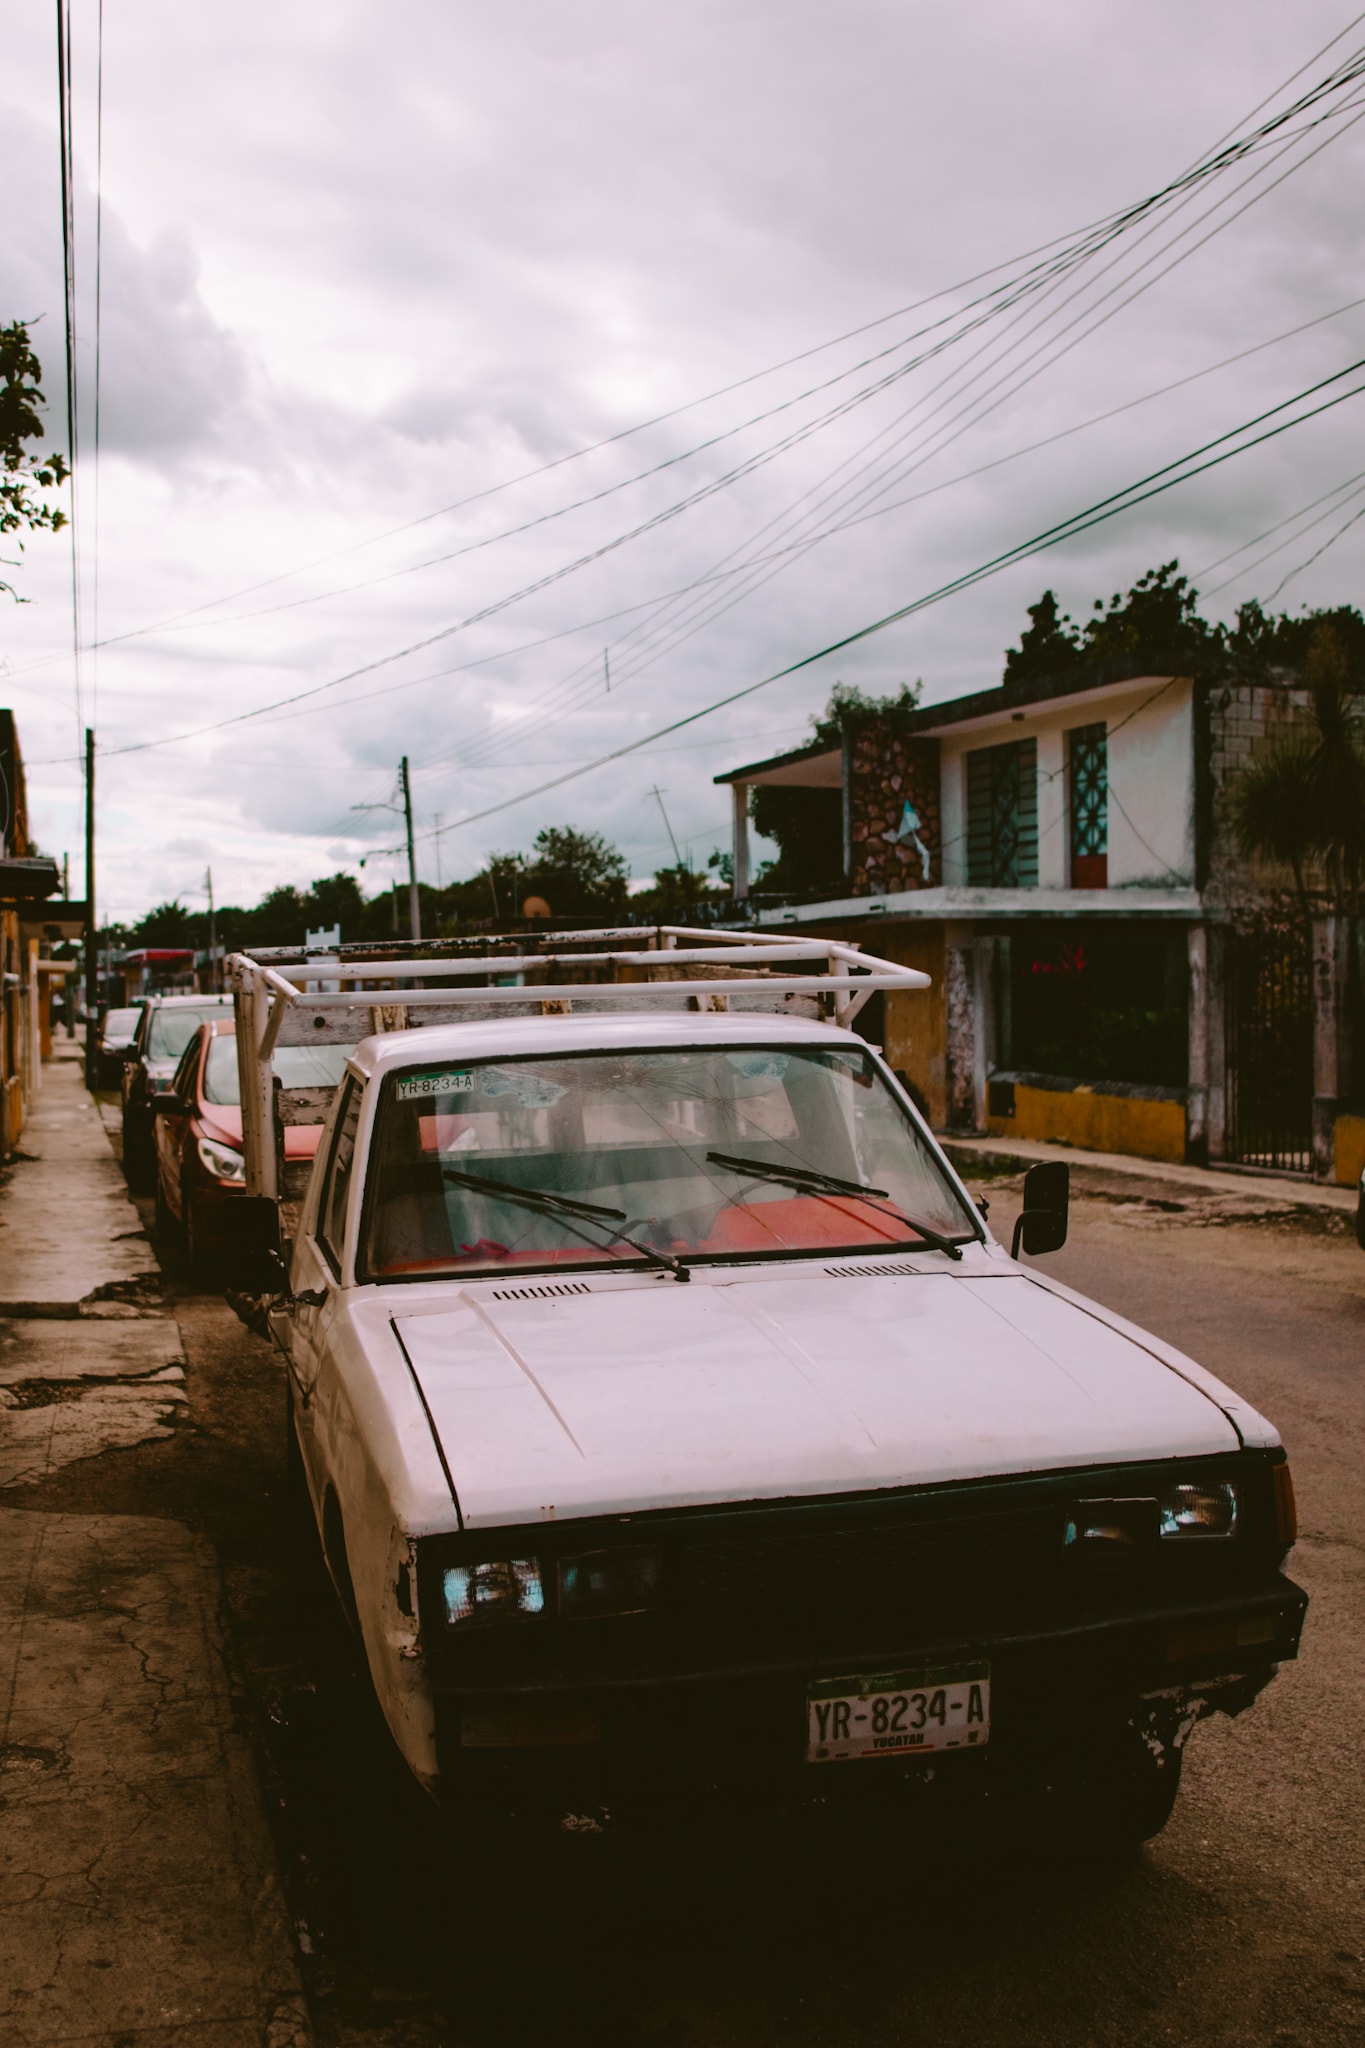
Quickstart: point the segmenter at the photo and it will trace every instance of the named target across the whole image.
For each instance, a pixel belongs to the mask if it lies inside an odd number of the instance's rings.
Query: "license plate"
[[[985,1746],[990,1735],[990,1665],[983,1663],[821,1681],[808,1687],[808,1763],[927,1753]]]

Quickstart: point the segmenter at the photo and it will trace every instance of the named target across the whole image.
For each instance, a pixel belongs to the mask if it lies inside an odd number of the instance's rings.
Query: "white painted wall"
[[[1108,728],[1109,809],[1108,813],[1109,888],[1192,886],[1194,877],[1194,764],[1192,686],[1188,679],[1146,678],[1085,692],[1026,711],[1022,719],[1008,713],[941,730],[941,788],[944,885],[966,885],[966,753],[981,748],[1033,736],[1037,745],[1039,887],[1054,889],[1069,887],[1066,751],[1065,735],[1070,729],[1104,720]]]

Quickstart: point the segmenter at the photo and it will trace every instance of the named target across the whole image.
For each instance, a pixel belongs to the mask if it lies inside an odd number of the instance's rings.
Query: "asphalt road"
[[[1290,1449],[1304,1534],[1289,1568],[1313,1597],[1301,1657],[1240,1720],[1204,1723],[1191,1738],[1181,1799],[1170,1827],[1134,1861],[1115,1870],[1025,1857],[1002,1865],[965,1842],[882,1831],[864,1843],[782,1832],[621,1844],[565,1842],[550,1865],[493,1875],[451,1853],[390,1750],[306,1534],[291,1524],[283,1492],[281,1373],[266,1347],[244,1333],[217,1299],[167,1275],[189,1357],[190,1419],[173,1442],[91,1458],[12,1503],[173,1516],[204,1530],[218,1545],[240,1667],[242,1709],[255,1723],[322,2048],[485,2048],[550,2039],[669,2048],[886,2048],[1090,2048],[1178,2041],[1185,2048],[1328,2048],[1365,2041],[1365,1686],[1361,1671],[1365,1438],[1365,1259],[1338,1221],[1231,1222],[1181,1189],[1132,1182],[1074,1203],[1071,1241],[1047,1269],[1184,1348],[1247,1394],[1276,1421]],[[995,1217],[1012,1216],[1016,1194],[997,1182]],[[469,1889],[493,1893],[494,1910],[469,1914]]]

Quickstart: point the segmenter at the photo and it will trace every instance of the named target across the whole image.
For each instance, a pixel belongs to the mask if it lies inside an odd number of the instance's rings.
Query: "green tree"
[[[1046,589],[1037,603],[1026,608],[1030,624],[1023,634],[1018,647],[1007,650],[1003,679],[1006,684],[1061,674],[1078,665],[1082,659],[1080,636],[1069,615],[1060,613],[1057,600],[1052,590]]]
[[[543,828],[535,837],[532,854],[522,869],[524,893],[538,895],[548,902],[555,918],[618,916],[625,911],[630,872],[622,853],[599,833],[584,833],[567,826]]]
[[[714,878],[724,857],[713,854],[706,869],[698,871],[683,863],[662,867],[656,870],[652,887],[631,897],[631,908],[646,918],[665,923],[685,923],[700,904],[729,896],[729,887]]]
[[[70,474],[65,460],[56,452],[40,460],[27,451],[25,444],[43,436],[40,408],[46,403],[41,388],[41,365],[32,348],[26,324],[17,321],[0,328],[0,537],[43,529],[57,532],[67,523],[65,514],[38,494],[58,489]],[[11,584],[0,579],[0,590],[18,598]],[[17,566],[12,558],[3,558],[7,567]],[[23,540],[15,542],[22,553]]]
[[[758,832],[778,843],[779,858],[764,865],[756,879],[763,891],[811,897],[840,894],[844,888],[842,790],[758,785],[749,790],[749,814]],[[880,698],[867,696],[856,686],[837,682],[823,711],[811,719],[813,742],[830,748],[841,743],[844,727],[854,716],[911,711],[918,705],[921,683],[905,684],[896,693]]]
[[[185,948],[207,943],[199,934],[200,925],[206,926],[207,920],[190,911],[178,898],[154,907],[132,927],[129,938],[134,948]]]
[[[1006,651],[1004,681],[1010,683],[1063,674],[1087,664],[1122,664],[1164,672],[1172,664],[1205,670],[1225,654],[1225,636],[1198,615],[1197,594],[1174,560],[1143,573],[1126,594],[1115,593],[1107,605],[1097,598],[1090,618],[1080,628],[1061,610],[1050,588],[1027,610],[1030,623],[1018,645]]]
[[[1116,593],[1106,608],[1099,599],[1081,634],[1082,658],[1088,662],[1125,662],[1162,668],[1171,663],[1204,666],[1219,651],[1219,636],[1198,613],[1196,593],[1174,559],[1140,576],[1125,597]]]

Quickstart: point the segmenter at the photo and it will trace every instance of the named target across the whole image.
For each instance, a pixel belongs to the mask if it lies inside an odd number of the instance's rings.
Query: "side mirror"
[[[1069,1214],[1069,1165],[1063,1162],[1039,1163],[1028,1170],[1024,1182],[1024,1208],[1016,1221],[1011,1252],[1018,1259],[1021,1248],[1032,1257],[1061,1249],[1067,1240]]]
[[[281,1245],[278,1206],[271,1197],[242,1194],[232,1197],[223,1204],[222,1219],[225,1276],[228,1289],[245,1294],[275,1296],[288,1291],[288,1276]]]
[[[178,1095],[172,1092],[159,1092],[149,1098],[151,1111],[154,1116],[177,1115],[189,1114],[188,1107]]]

